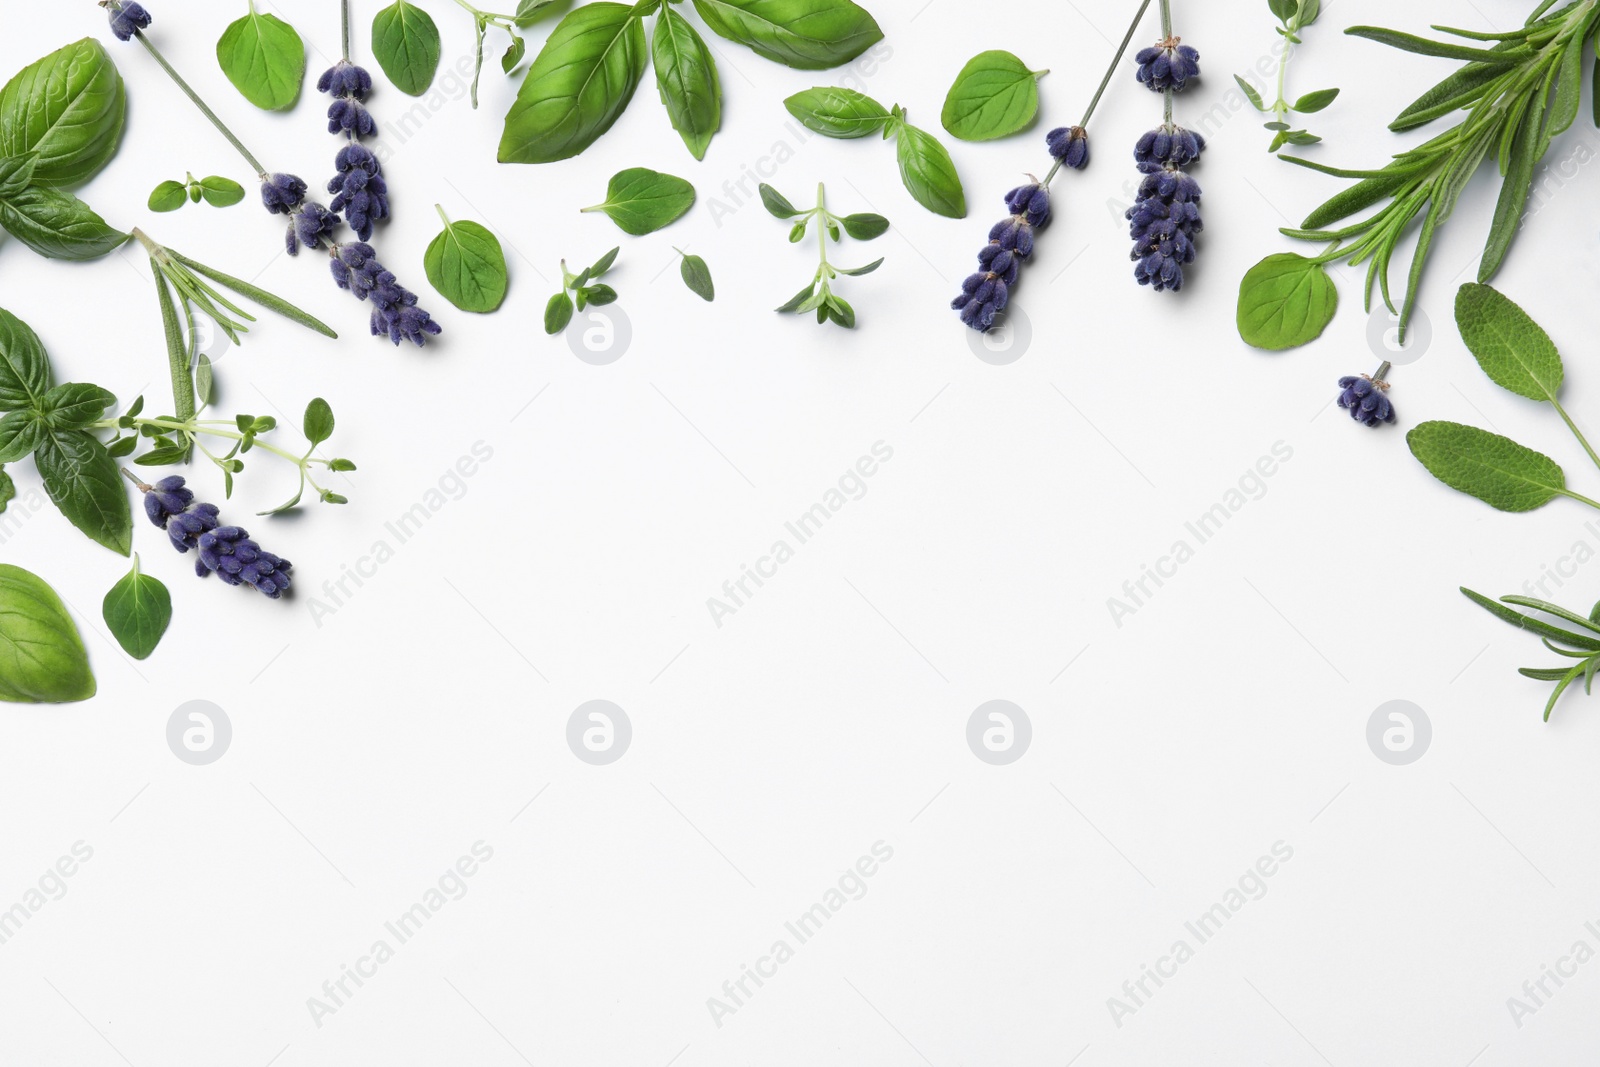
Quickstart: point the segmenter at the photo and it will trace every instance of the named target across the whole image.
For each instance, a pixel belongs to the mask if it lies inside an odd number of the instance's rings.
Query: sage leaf
[[[169,212],[181,208],[187,200],[188,188],[184,183],[168,179],[159,184],[150,194],[147,205],[150,210],[156,212]]]
[[[695,189],[687,180],[645,168],[630,168],[617,173],[609,181],[606,200],[599,204],[580,209],[582,213],[604,212],[626,233],[637,236],[651,233],[668,225],[688,211],[695,201]]]
[[[84,430],[55,432],[44,439],[34,453],[34,459],[49,497],[69,520],[95,542],[124,556],[131,552],[131,514],[127,497],[115,461],[100,442]]]
[[[84,202],[71,195],[46,186],[35,184],[13,195],[0,200],[0,225],[33,251],[45,257],[74,261],[85,261],[101,257],[125,243],[130,235],[110,226]]]
[[[715,296],[714,283],[708,266],[703,258],[697,255],[690,255],[675,249],[682,258],[680,270],[682,279],[690,290],[707,302],[713,302]]]
[[[903,183],[915,200],[934,213],[951,218],[964,218],[967,212],[962,184],[949,153],[934,136],[901,120],[896,133],[897,159]]]
[[[1552,459],[1505,437],[1467,425],[1441,421],[1421,422],[1407,434],[1407,442],[1414,456],[1441,482],[1506,512],[1522,512],[1537,509],[1566,491],[1563,471]]]
[[[38,337],[28,325],[4,309],[0,309],[0,410],[37,409],[53,384],[51,365],[47,354]]]
[[[1456,320],[1462,339],[1488,377],[1504,389],[1530,399],[1555,402],[1563,382],[1564,368],[1557,348],[1546,332],[1514,302],[1488,285],[1468,282],[1458,290],[1455,305]]]
[[[497,155],[501,163],[544,163],[578,155],[611,127],[631,100],[644,73],[648,52],[641,20],[632,7],[607,0],[597,0],[569,12],[556,27],[529,68],[506,121]]]
[[[313,448],[332,437],[335,427],[335,419],[330,406],[325,399],[318,397],[309,402],[303,418],[303,434]]]
[[[210,206],[222,208],[240,203],[245,198],[245,190],[239,183],[223,177],[209,176],[200,180],[198,188],[201,195]]]
[[[106,409],[116,404],[116,397],[108,391],[96,385],[81,383],[66,383],[53,387],[41,400],[36,413],[44,416],[47,426],[53,430],[83,429],[101,417]]]
[[[947,94],[941,116],[942,126],[953,136],[964,141],[988,141],[1020,132],[1034,122],[1039,106],[1037,79],[1047,71],[1033,71],[1014,54],[1000,49],[979,53],[965,64]]]
[[[547,304],[544,317],[544,324],[547,335],[553,335],[561,333],[571,321],[574,313],[573,300],[563,291],[554,295]]]
[[[293,106],[299,95],[306,65],[304,42],[294,28],[276,16],[257,12],[254,0],[250,0],[247,15],[227,26],[216,47],[218,61],[226,77],[248,101],[263,110],[283,110]]]
[[[1249,270],[1241,281],[1236,316],[1240,336],[1248,345],[1269,350],[1282,350],[1303,345],[1317,338],[1334,316],[1338,300],[1337,289],[1323,267],[1314,260],[1290,253],[1279,253],[1265,258]]]
[[[116,152],[124,125],[126,98],[124,83],[113,61],[99,42],[87,37],[47,55],[19,72],[0,91],[0,156],[36,155],[32,181],[57,185],[76,185],[98,173]]]
[[[832,138],[843,139],[861,138],[880,132],[891,119],[891,113],[876,101],[855,90],[842,87],[815,87],[789,96],[784,102],[785,108],[806,128]]]
[[[658,90],[672,125],[696,160],[702,160],[721,121],[721,95],[718,72],[709,48],[690,23],[671,6],[664,6],[655,23],[651,43]]]
[[[715,34],[745,45],[761,56],[793,68],[815,70],[835,67],[851,60],[882,39],[882,32],[872,15],[850,0],[694,0],[694,7]]]
[[[471,221],[451,222],[436,204],[445,225],[426,250],[424,264],[427,277],[436,290],[460,310],[477,313],[493,312],[504,301],[508,286],[508,270],[502,247],[497,238],[481,224]]]
[[[848,235],[857,240],[873,240],[889,230],[890,221],[879,215],[871,213],[857,213],[846,216],[839,220]]]
[[[133,569],[112,587],[103,600],[102,614],[108,628],[124,651],[136,660],[144,660],[154,652],[169,625],[172,613],[170,594],[166,586],[156,578],[142,573],[137,553],[133,559]]]
[[[421,8],[404,0],[397,0],[393,4],[379,11],[372,24],[372,51],[380,66],[396,88],[412,96],[420,96],[428,90],[434,79],[442,52],[441,38],[434,20]]]
[[[0,564],[0,701],[19,703],[66,703],[87,700],[96,693],[96,684],[81,637],[59,596],[41,578],[16,566]]]

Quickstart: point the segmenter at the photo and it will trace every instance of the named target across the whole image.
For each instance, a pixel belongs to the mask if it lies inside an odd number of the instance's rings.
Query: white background
[[[306,400],[327,397],[340,421],[329,451],[361,465],[339,488],[352,502],[273,522],[249,517],[289,494],[289,471],[254,457],[225,513],[296,564],[297,596],[280,604],[198,578],[141,516],[134,545],[174,593],[175,621],[154,657],[135,664],[109,641],[97,605],[128,563],[90,544],[45,502],[0,549],[54,584],[76,612],[101,686],[91,703],[0,714],[0,908],[10,907],[80,840],[94,855],[0,952],[3,1064],[863,1064],[1576,1064],[1596,1058],[1600,963],[1587,964],[1518,1028],[1506,1003],[1600,921],[1596,708],[1578,693],[1540,724],[1545,687],[1513,673],[1556,658],[1455,591],[1514,592],[1600,533],[1577,503],[1506,516],[1437,485],[1406,452],[1404,429],[1430,417],[1484,424],[1555,455],[1582,493],[1600,481],[1551,413],[1489,384],[1458,341],[1449,313],[1454,286],[1472,277],[1497,186],[1480,173],[1437,245],[1423,300],[1432,342],[1393,378],[1400,425],[1370,432],[1332,406],[1336,378],[1376,367],[1353,271],[1341,275],[1342,311],[1319,343],[1277,356],[1245,348],[1232,325],[1238,277],[1341,182],[1274,162],[1251,112],[1222,122],[1196,175],[1206,190],[1203,254],[1179,297],[1134,286],[1122,219],[1134,141],[1160,114],[1126,62],[1093,123],[1094,165],[1057,183],[1056,218],[1017,292],[1033,343],[1005,367],[978,360],[947,303],[1021,173],[1044,168],[1043,130],[1078,118],[1133,4],[872,0],[888,46],[867,90],[932,130],[955,71],[980,48],[1012,48],[1048,74],[1038,128],[999,144],[951,144],[971,205],[964,222],[930,216],[900,188],[890,144],[796,139],[780,99],[843,74],[789,71],[714,37],[726,99],[724,126],[701,165],[688,157],[647,81],[615,129],[579,159],[535,168],[493,162],[514,85],[490,60],[476,112],[454,84],[413,138],[385,137],[395,217],[375,242],[447,330],[423,352],[368,338],[365,309],[332,285],[318,256],[282,257],[279,225],[254,204],[150,216],[143,199],[161,179],[249,172],[135,44],[119,45],[86,1],[9,6],[0,64],[7,73],[84,34],[107,41],[130,86],[126,143],[83,196],[110,220],[284,294],[341,330],[335,343],[268,317],[218,363],[225,410],[278,415],[291,442]],[[44,262],[9,240],[0,247],[0,303],[36,327],[62,380],[89,380],[164,408],[165,360],[147,261],[132,247],[90,266]],[[1291,93],[1340,85],[1315,158],[1367,167],[1434,131],[1390,136],[1386,120],[1453,66],[1341,36],[1355,22],[1515,26],[1529,3],[1338,0],[1291,68]],[[1599,431],[1600,381],[1591,370],[1596,218],[1588,105],[1551,153],[1550,202],[1529,221],[1497,283],[1547,326],[1567,356],[1569,411]],[[772,313],[814,270],[814,246],[789,247],[783,224],[723,191],[785,141],[793,154],[769,180],[799,203],[823,180],[838,211],[879,210],[895,229],[834,256],[885,267],[842,286],[862,320],[854,333]],[[165,1],[151,36],[269,166],[321,181],[336,149],[309,91],[291,114],[257,113],[219,75],[213,42],[245,4]],[[614,364],[591,366],[539,326],[563,255],[577,265],[621,243],[616,285],[633,344]],[[437,204],[496,229],[511,260],[511,296],[493,316],[458,314],[428,288],[421,267]],[[1179,3],[1178,31],[1202,52],[1206,80],[1179,100],[1180,121],[1217,105],[1275,41],[1265,4]],[[894,456],[742,609],[715,626],[706,603],[881,440]],[[879,840],[894,857],[735,1014],[715,1025],[707,1005]],[[1145,606],[1116,625],[1106,605],[1281,441],[1293,457]],[[494,858],[320,1027],[307,1005],[480,840]],[[1113,998],[1281,840],[1294,857],[1135,1014],[1113,1022]],[[636,240],[577,208],[599,201],[611,172],[640,164],[690,177],[701,201],[670,230]],[[1032,747],[1009,767],[981,763],[966,744],[967,717],[990,699],[1014,700],[1032,720]],[[609,767],[584,764],[566,745],[567,718],[590,699],[614,700],[632,719],[632,747]],[[194,698],[225,708],[235,736],[220,762],[193,768],[167,748],[168,716]],[[1395,698],[1425,709],[1434,737],[1420,762],[1391,767],[1367,747],[1368,717]],[[385,531],[480,441],[494,454],[408,543]],[[332,0],[273,4],[307,37],[312,78],[338,54]],[[397,551],[330,615],[322,589],[382,540]],[[673,244],[707,257],[719,295],[705,306],[678,281]],[[432,0],[450,65],[471,50],[470,17]],[[1547,590],[1581,612],[1600,592],[1600,564]],[[381,79],[370,106],[383,123],[414,105]],[[21,465],[17,509],[42,500],[34,471]],[[359,60],[378,4],[356,4]],[[196,468],[195,485],[215,500],[221,478]]]

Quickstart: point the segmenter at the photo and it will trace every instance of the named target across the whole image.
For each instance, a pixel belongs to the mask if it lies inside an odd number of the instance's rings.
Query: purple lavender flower
[[[1136,144],[1134,155],[1139,170],[1145,173],[1153,173],[1165,167],[1182,168],[1197,160],[1207,145],[1202,135],[1174,125],[1164,125],[1142,135]]]
[[[202,577],[215,573],[228,585],[246,584],[276,600],[290,585],[291,563],[261,549],[241,527],[219,527],[218,508],[208,503],[196,503],[182,476],[170,476],[150,485],[140,482],[124,469],[125,474],[143,491],[146,514],[153,524],[166,530],[173,546],[180,552],[197,551],[196,573]]]
[[[1366,426],[1374,428],[1382,424],[1393,424],[1396,420],[1396,411],[1386,395],[1389,385],[1381,375],[1385,372],[1381,369],[1377,376],[1362,375],[1341,377],[1337,382],[1342,391],[1338,399],[1338,406],[1348,410],[1352,419]]]
[[[395,276],[380,263],[372,246],[362,241],[336,246],[329,267],[337,285],[372,304],[371,331],[374,336],[388,336],[396,346],[406,339],[420,347],[426,343],[426,337],[440,334],[441,328],[426,311],[417,306],[418,297],[399,283]]]
[[[272,214],[292,214],[303,201],[308,187],[304,181],[294,175],[279,173],[275,173],[264,179],[261,184],[261,195],[264,207]]]
[[[974,330],[985,331],[992,327],[996,317],[1008,304],[1011,287],[1018,281],[1022,264],[1032,256],[1035,231],[1048,225],[1051,216],[1049,189],[1041,183],[1033,182],[1006,193],[1005,202],[1012,213],[1011,217],[996,224],[990,231],[989,242],[978,254],[979,271],[968,276],[963,282],[961,294],[952,300],[951,307],[959,312],[963,323]]]
[[[1135,276],[1140,285],[1150,285],[1157,291],[1181,289],[1184,279],[1182,267],[1194,261],[1196,249],[1193,239],[1203,228],[1199,204],[1202,191],[1194,180],[1173,168],[1147,175],[1141,184],[1135,205],[1126,212],[1134,245],[1130,255],[1135,262]]]
[[[115,37],[121,41],[127,41],[150,25],[152,21],[151,15],[138,3],[131,0],[109,0],[106,7],[111,29]]]
[[[370,239],[374,223],[382,221],[389,216],[389,205],[385,180],[380,172],[379,161],[368,149],[356,142],[351,142],[339,151],[335,161],[340,173],[328,182],[328,192],[336,194],[330,203],[330,209],[341,213],[362,241]]]
[[[1058,128],[1049,132],[1046,137],[1048,149],[1052,157],[1056,159],[1069,168],[1083,170],[1089,163],[1089,143],[1086,128],[1079,126]]]
[[[357,138],[373,136],[376,132],[376,122],[362,104],[352,99],[336,98],[329,106],[327,114],[329,133],[343,133]]]
[[[324,72],[317,82],[317,91],[336,96],[342,96],[363,102],[372,89],[372,79],[368,72],[346,59],[341,59],[335,66]]]
[[[331,244],[331,237],[340,224],[340,217],[314,201],[305,201],[291,217],[286,234],[286,249],[290,255],[297,255],[301,246],[317,249],[323,248],[325,239]]]
[[[1190,80],[1200,77],[1199,54],[1194,48],[1180,44],[1180,38],[1172,36],[1138,52],[1135,59],[1138,64],[1137,79],[1153,91],[1183,91]]]

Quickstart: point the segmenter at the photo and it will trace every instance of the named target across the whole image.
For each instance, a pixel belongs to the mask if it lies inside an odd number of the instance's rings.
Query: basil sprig
[[[934,136],[906,121],[904,109],[896,104],[891,110],[861,93],[844,87],[814,87],[785,99],[785,108],[808,129],[835,139],[857,139],[881,132],[883,139],[894,138],[901,180],[914,199],[933,213],[952,218],[965,218],[966,208],[962,183],[949,153]]]
[[[688,20],[664,0],[640,0],[632,5],[608,0],[594,0],[565,15],[532,63],[506,120],[497,158],[504,163],[545,163],[577,156],[609,129],[631,101],[653,57],[658,88],[672,124],[695,159],[702,159],[721,122],[720,82],[710,48]],[[883,38],[874,17],[852,0],[693,0],[693,8],[711,31],[766,58],[797,69],[825,69],[849,62]],[[657,17],[647,43],[644,20],[653,15]]]

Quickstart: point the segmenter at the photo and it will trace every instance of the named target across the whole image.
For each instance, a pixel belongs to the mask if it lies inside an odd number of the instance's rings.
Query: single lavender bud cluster
[[[113,34],[120,41],[127,41],[150,25],[152,21],[151,15],[137,2],[116,0],[110,0],[105,5]]]
[[[979,270],[963,280],[962,293],[951,301],[952,309],[959,311],[962,322],[973,330],[986,331],[991,328],[997,315],[1007,307],[1011,288],[1017,283],[1021,266],[1032,256],[1036,231],[1048,225],[1051,216],[1049,188],[1036,181],[1010,190],[1004,200],[1012,215],[991,228],[988,244],[978,254]]]
[[[1344,376],[1337,381],[1342,393],[1338,399],[1338,406],[1347,410],[1353,420],[1370,428],[1375,428],[1382,424],[1393,424],[1396,420],[1396,412],[1386,394],[1390,384],[1383,378],[1389,367],[1386,362],[1376,375]]]
[[[1152,91],[1164,92],[1168,90],[1182,92],[1189,81],[1200,76],[1199,54],[1194,48],[1180,43],[1181,39],[1175,36],[1169,36],[1154,45],[1140,50],[1136,55],[1138,81],[1144,84]]]
[[[264,550],[240,527],[219,525],[219,511],[215,505],[197,502],[181,476],[169,476],[151,486],[133,479],[143,492],[146,514],[153,524],[166,530],[173,546],[180,552],[197,551],[196,573],[202,577],[215,573],[226,585],[247,585],[275,600],[290,586],[292,563]]]
[[[359,139],[376,135],[376,122],[363,104],[373,85],[371,77],[364,69],[343,58],[320,77],[317,88],[333,97],[328,110],[328,131],[334,134],[343,133],[349,141],[336,156],[337,173],[328,183],[328,191],[333,194],[332,210],[341,213],[362,242],[370,240],[374,224],[390,216],[387,189],[377,157],[359,143]]]
[[[426,311],[417,306],[418,296],[399,284],[394,274],[383,267],[370,244],[357,242],[338,246],[329,265],[337,286],[372,304],[371,331],[374,335],[387,336],[397,345],[406,339],[421,347],[428,336],[439,335],[441,328]]]
[[[1135,157],[1139,170],[1145,174],[1136,196],[1135,204],[1126,212],[1134,245],[1130,255],[1135,262],[1135,276],[1140,285],[1150,285],[1155,291],[1180,290],[1184,281],[1183,268],[1196,258],[1195,238],[1204,229],[1200,209],[1201,189],[1181,168],[1197,159],[1206,146],[1202,136],[1175,126],[1164,126],[1143,135],[1136,146]]]
[[[1089,163],[1089,143],[1086,129],[1080,126],[1058,128],[1049,132],[1046,137],[1048,149],[1052,157],[1068,168],[1082,171]]]

